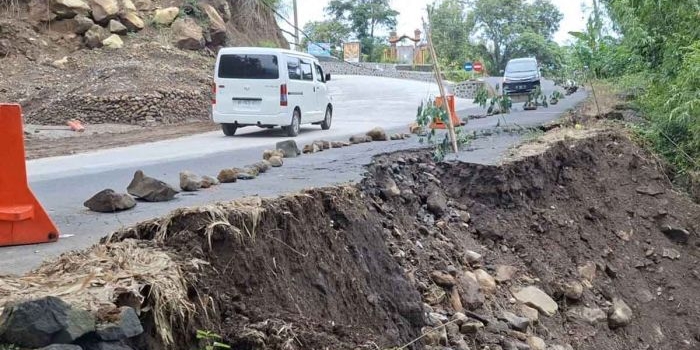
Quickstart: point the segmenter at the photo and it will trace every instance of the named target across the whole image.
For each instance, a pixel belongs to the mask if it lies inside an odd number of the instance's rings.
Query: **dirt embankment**
[[[110,247],[138,244],[170,257],[178,268],[176,275],[186,291],[178,293],[181,303],[162,302],[172,285],[150,277],[140,277],[144,301],[142,317],[149,335],[140,339],[139,347],[185,349],[196,342],[192,336],[196,329],[214,330],[237,349],[386,349],[401,346],[426,335],[406,348],[421,349],[587,349],[697,349],[700,345],[699,257],[700,207],[673,190],[653,159],[620,133],[581,131],[555,141],[547,148],[497,166],[456,163],[434,163],[427,152],[407,152],[380,156],[369,166],[367,178],[356,186],[313,190],[277,199],[257,199],[177,211],[168,216],[118,232],[105,240]],[[169,337],[162,334],[172,325],[173,342],[164,344]],[[121,274],[117,263],[109,273]]]

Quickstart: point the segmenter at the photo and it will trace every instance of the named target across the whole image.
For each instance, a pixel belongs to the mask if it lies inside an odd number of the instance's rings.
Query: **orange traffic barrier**
[[[58,230],[43,208],[29,188],[27,180],[21,107],[15,104],[0,104],[0,147],[2,151],[0,171],[0,246],[17,245],[51,242],[58,240]]]
[[[451,113],[453,126],[458,126],[463,125],[461,121],[457,117],[455,106],[455,96],[452,94],[448,94],[445,96],[447,100],[447,105]],[[446,129],[446,126],[441,119],[435,119],[430,126],[431,129]],[[434,103],[436,107],[441,107],[443,104],[443,96],[437,96]]]

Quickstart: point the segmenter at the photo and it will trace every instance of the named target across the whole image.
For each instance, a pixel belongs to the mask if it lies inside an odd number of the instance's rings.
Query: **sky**
[[[397,18],[397,31],[399,35],[406,34],[412,36],[413,31],[418,28],[422,28],[421,17],[426,15],[425,13],[427,4],[435,2],[432,0],[391,0],[391,4],[393,8],[400,12]],[[582,3],[590,5],[591,0],[550,0],[557,6],[564,16],[560,26],[560,30],[555,34],[555,39],[558,43],[563,44],[569,39],[568,31],[573,31],[582,30],[585,25],[585,16],[582,10]],[[330,0],[297,0],[299,27],[302,28],[305,23],[325,19],[324,9]],[[285,12],[291,23],[293,17],[293,13],[291,4],[291,0],[285,0],[289,8]],[[293,32],[292,28],[281,21],[279,22],[283,29]]]

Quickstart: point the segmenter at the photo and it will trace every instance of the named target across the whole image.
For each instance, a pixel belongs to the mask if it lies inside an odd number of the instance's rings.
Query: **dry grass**
[[[613,108],[620,103],[616,89],[609,83],[601,81],[597,81],[586,85],[586,88],[589,93],[589,96],[584,103],[582,103],[578,112],[585,119],[595,118],[596,116],[608,113],[615,109]],[[595,98],[594,95],[594,90],[595,92]]]

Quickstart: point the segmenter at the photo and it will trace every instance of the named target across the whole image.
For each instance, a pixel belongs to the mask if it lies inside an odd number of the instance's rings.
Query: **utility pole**
[[[300,45],[299,34],[298,12],[297,4],[297,0],[293,0],[294,23],[295,43],[295,50],[297,51],[301,51],[299,45]]]

